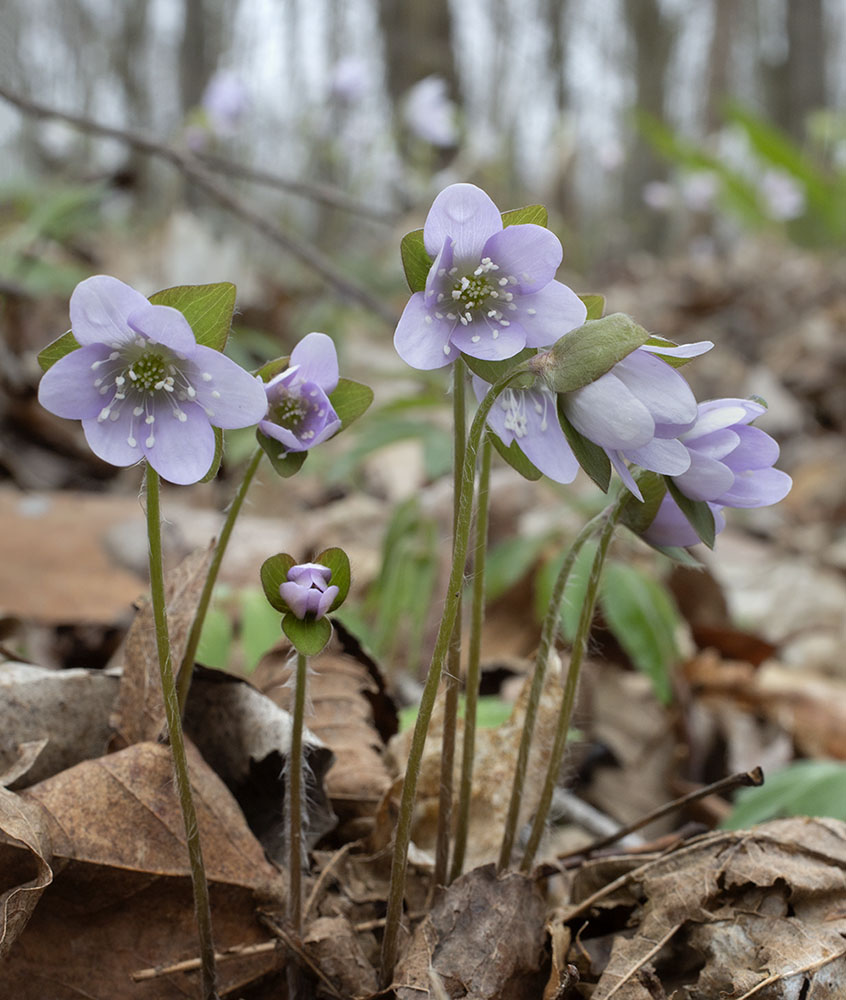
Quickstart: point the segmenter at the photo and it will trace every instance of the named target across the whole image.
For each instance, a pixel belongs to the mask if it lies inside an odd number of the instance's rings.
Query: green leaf
[[[704,564],[694,556],[686,549],[681,547],[659,546],[652,546],[656,551],[664,555],[675,563],[688,568],[700,570],[705,568]]]
[[[290,356],[283,356],[270,361],[257,370],[255,374],[265,383],[269,382],[277,375],[287,370],[290,366]]]
[[[594,320],[602,318],[605,306],[605,297],[599,294],[587,294],[578,296],[585,305],[587,309],[587,313],[586,320]]]
[[[337,387],[328,397],[342,423],[339,433],[345,429],[355,420],[365,413],[373,401],[374,395],[373,390],[368,386],[352,380],[340,378]]]
[[[529,358],[537,354],[537,350],[533,348],[525,348],[511,358],[499,361],[486,361],[462,353],[462,357],[470,370],[488,383],[493,384],[510,371]]]
[[[412,293],[424,291],[427,278],[433,262],[426,251],[424,243],[423,232],[422,228],[406,234],[401,241],[400,248],[402,263],[408,285]]]
[[[160,291],[149,297],[151,303],[173,307],[183,313],[194,333],[197,343],[219,351],[223,350],[230,330],[236,295],[236,286],[228,282],[214,284],[177,286]]]
[[[282,630],[291,642],[298,652],[306,656],[314,656],[321,652],[330,640],[332,633],[332,625],[326,617],[302,620],[289,611],[282,620]]]
[[[212,606],[209,610],[204,621],[197,652],[196,659],[206,666],[216,669],[224,670],[228,667],[233,637],[233,627],[228,614],[220,608]]]
[[[582,326],[561,337],[549,351],[538,355],[538,361],[542,363],[535,369],[555,392],[562,393],[574,391],[595,381],[649,339],[650,334],[627,315],[620,313],[615,313],[598,320],[589,320]]]
[[[262,591],[255,587],[246,587],[238,593],[241,616],[240,639],[243,652],[244,670],[249,673],[255,669],[263,655],[275,644],[278,638],[280,625],[277,610],[269,606]]]
[[[651,524],[655,517],[667,490],[666,482],[660,474],[640,469],[634,476],[644,498],[642,502],[629,493],[620,517],[621,523],[628,527],[639,536],[643,534]]]
[[[331,570],[330,584],[339,587],[339,593],[328,610],[329,614],[343,603],[349,591],[351,580],[350,562],[346,554],[341,548],[333,547],[322,551],[312,561]]]
[[[561,398],[559,398],[557,407],[559,423],[581,467],[591,479],[606,494],[610,484],[612,467],[609,458],[603,449],[585,437],[571,424],[564,411]]]
[[[548,543],[548,536],[536,535],[527,537],[518,535],[507,539],[497,544],[488,551],[485,570],[485,595],[487,601],[492,601],[501,596],[525,577],[538,559],[543,548]]]
[[[289,478],[298,472],[308,456],[308,451],[294,452],[284,452],[284,444],[264,434],[260,430],[256,430],[256,438],[258,443],[266,453],[275,471],[283,478]]]
[[[846,763],[823,759],[798,761],[768,778],[763,786],[744,789],[737,794],[734,808],[722,825],[730,829],[744,828],[778,817],[800,815],[830,817],[846,821]]]
[[[541,205],[531,205],[525,207],[507,211],[502,214],[503,227],[520,224],[532,224],[547,228],[548,226],[548,212],[545,206]]]
[[[706,501],[694,501],[682,493],[670,476],[665,477],[669,492],[699,537],[709,548],[713,549],[716,535],[716,530],[713,514]]]
[[[579,619],[584,601],[591,569],[597,549],[597,541],[589,540],[584,543],[577,556],[566,585],[560,611],[560,620],[565,637],[569,642],[574,639],[577,631]],[[558,557],[547,562],[537,574],[535,586],[535,612],[538,620],[542,620],[546,613],[556,579],[567,554],[563,553]]]
[[[535,481],[541,478],[542,474],[524,454],[514,440],[507,448],[499,437],[494,432],[488,432],[491,441],[495,449],[507,464],[529,481]]]
[[[71,330],[53,341],[38,354],[37,359],[42,371],[45,372],[54,364],[63,357],[82,346],[76,340]]]
[[[674,368],[679,368],[696,359],[691,357],[684,357],[656,354],[663,362]],[[651,346],[669,348],[676,348],[678,345],[671,341],[661,337],[651,335],[645,343],[646,346]]]
[[[679,657],[674,635],[680,619],[672,600],[665,588],[650,576],[630,566],[613,560],[606,565],[601,584],[600,601],[604,617],[610,629],[636,668],[650,678],[656,695],[663,704],[670,703],[672,691],[669,672]]]
[[[296,564],[296,560],[290,555],[286,553],[280,553],[266,559],[260,569],[260,578],[265,596],[272,607],[284,614],[289,613],[290,609],[282,597],[279,589],[282,583],[287,582],[288,571]]]

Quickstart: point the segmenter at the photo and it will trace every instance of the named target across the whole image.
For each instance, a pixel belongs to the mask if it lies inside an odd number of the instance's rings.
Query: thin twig
[[[341,861],[358,842],[352,841],[346,843],[335,853],[321,872],[310,893],[304,909],[303,919],[304,923],[308,922],[313,909],[328,878]]]
[[[762,989],[779,981],[798,975],[810,972],[815,972],[834,961],[846,956],[846,949],[824,957],[797,969],[771,975],[743,994],[738,1000],[747,1000]]]
[[[308,955],[303,948],[299,938],[290,933],[280,925],[267,913],[260,913],[260,919],[274,934],[278,936],[288,948],[324,985],[329,992],[340,1000],[346,1000],[336,988],[328,977],[315,963]]]
[[[320,276],[343,296],[357,302],[380,317],[390,325],[395,325],[398,319],[393,309],[362,286],[338,270],[332,261],[314,247],[289,234],[262,212],[238,198],[229,187],[222,185],[193,153],[160,142],[141,133],[98,123],[84,116],[62,111],[32,100],[0,84],[0,97],[32,116],[42,118],[54,118],[65,122],[85,132],[120,141],[146,154],[158,157],[170,163],[231,213],[248,223],[272,242],[289,253]]]
[[[758,787],[764,783],[763,769],[759,766],[748,772],[739,772],[719,780],[667,803],[650,812],[629,824],[622,826],[611,834],[595,841],[584,847],[559,855],[557,860],[561,860],[578,855],[589,855],[616,842],[674,811],[712,794],[719,794],[740,787]]]
[[[135,971],[130,974],[130,978],[137,983],[177,973],[194,971],[200,968],[202,960],[198,958],[192,958],[165,966],[158,966]],[[215,961],[219,963],[235,959],[270,953],[280,948],[280,941],[278,939],[251,945],[237,945],[220,952],[215,952]]]
[[[606,995],[609,1000],[615,994],[645,965],[661,950],[679,929],[681,925],[674,925],[670,929],[647,953],[640,958],[615,985]]]

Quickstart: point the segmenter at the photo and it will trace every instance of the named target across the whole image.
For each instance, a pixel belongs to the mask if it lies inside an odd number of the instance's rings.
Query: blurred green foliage
[[[729,829],[744,828],[776,818],[801,815],[830,817],[846,821],[846,764],[838,760],[798,760],[770,777],[759,787],[743,789],[737,795],[733,809],[722,825]]]

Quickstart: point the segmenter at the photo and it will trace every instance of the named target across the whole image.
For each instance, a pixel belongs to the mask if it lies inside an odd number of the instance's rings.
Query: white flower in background
[[[767,214],[776,221],[787,221],[798,218],[804,213],[806,205],[806,198],[804,186],[792,176],[784,171],[773,169],[765,171],[761,181],[761,192]]]
[[[330,77],[330,93],[336,100],[347,105],[353,105],[359,103],[366,92],[368,80],[367,66],[364,60],[356,56],[345,56],[335,64]]]
[[[683,177],[681,189],[683,199],[688,208],[696,212],[707,212],[712,206],[719,189],[719,180],[716,174],[709,170],[702,170],[687,174]]]
[[[675,193],[673,187],[669,183],[657,180],[646,183],[642,190],[642,199],[647,206],[655,211],[664,212],[669,211],[673,204],[675,199]]]
[[[459,136],[457,121],[457,106],[448,96],[446,80],[434,75],[425,78],[412,86],[406,94],[404,105],[404,120],[409,129],[419,138],[435,146],[442,147],[449,147],[457,145]]]

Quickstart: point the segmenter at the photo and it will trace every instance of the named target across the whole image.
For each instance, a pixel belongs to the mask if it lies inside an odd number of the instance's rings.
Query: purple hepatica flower
[[[268,382],[265,387],[268,405],[267,417],[259,422],[259,431],[284,445],[284,453],[306,451],[329,438],[339,430],[342,422],[327,397],[338,385],[339,375],[336,351],[332,339],[325,334],[314,332],[304,337],[293,349],[288,368]]]
[[[495,401],[486,422],[507,448],[514,442],[538,470],[554,481],[561,483],[571,483],[576,476],[579,466],[558,420],[556,395],[547,387],[539,383],[535,388],[527,390],[507,388]],[[474,391],[480,403],[491,386],[478,376],[473,376]]]
[[[433,74],[417,82],[408,91],[405,99],[404,114],[405,121],[409,128],[418,138],[437,147],[448,148],[457,144],[459,136],[456,120],[457,108],[448,96],[446,80]]]
[[[723,508],[754,508],[772,505],[784,498],[793,484],[788,474],[772,467],[779,454],[778,443],[761,429],[750,426],[751,422],[765,412],[765,407],[756,401],[730,398],[709,401],[699,405],[696,423],[678,438],[689,452],[690,466],[685,472],[672,478],[680,490],[689,499],[707,502],[715,516],[717,534],[726,524],[720,513]],[[685,546],[695,544],[699,539],[670,495],[666,495],[656,517],[644,536],[651,544]]]
[[[563,396],[563,410],[574,427],[586,438],[603,448],[625,485],[640,500],[642,496],[626,463],[631,462],[651,471],[675,476],[686,472],[691,462],[688,450],[678,439],[679,435],[693,426],[697,415],[696,401],[685,379],[659,356],[694,357],[713,347],[709,341],[678,347],[643,346],[635,350],[594,382]]]
[[[532,224],[503,227],[501,215],[490,197],[474,185],[464,183],[448,186],[436,198],[424,223],[424,247],[433,260],[424,291],[414,293],[406,306],[395,333],[394,344],[402,359],[413,367],[425,370],[439,368],[455,360],[460,352],[484,360],[505,360],[527,347],[542,347],[554,343],[560,336],[584,323],[587,309],[573,291],[553,278],[562,259],[561,243],[547,228]]]
[[[81,347],[62,357],[44,375],[39,386],[39,401],[49,411],[61,417],[81,420],[87,441],[95,454],[110,464],[127,467],[144,458],[165,479],[178,485],[200,481],[212,464],[215,450],[214,428],[239,428],[257,424],[267,409],[262,383],[220,352],[196,343],[194,333],[182,313],[171,307],[151,304],[143,295],[117,279],[102,275],[86,279],[75,288],[70,301],[71,330]]]
[[[329,585],[331,570],[324,566],[314,563],[294,565],[287,573],[288,580],[279,586],[281,597],[288,605],[295,616],[302,620],[310,613],[315,619],[323,617],[331,606],[339,592],[339,587]]]
[[[201,99],[201,104],[207,115],[211,129],[216,135],[224,137],[233,135],[249,106],[249,99],[242,81],[234,74],[228,71],[219,71],[212,76],[205,89]]]

